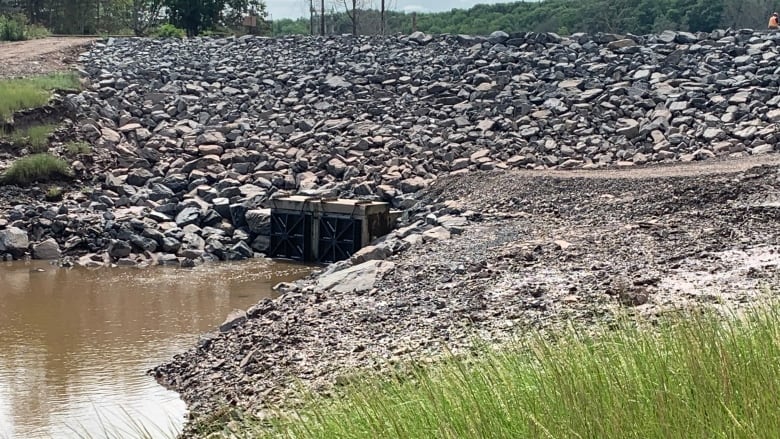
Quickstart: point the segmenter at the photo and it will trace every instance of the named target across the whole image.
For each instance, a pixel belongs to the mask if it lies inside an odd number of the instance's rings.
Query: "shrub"
[[[15,14],[14,15],[0,16],[0,41],[20,41],[25,39],[26,18],[23,15]]]
[[[31,24],[26,27],[25,34],[26,39],[36,39],[43,38],[47,37],[51,35],[51,33],[48,29],[43,26],[36,24]]]
[[[154,35],[161,38],[184,38],[185,34],[184,30],[175,26],[171,24],[164,24],[158,28]]]
[[[23,186],[35,182],[44,181],[59,178],[67,178],[71,176],[71,172],[66,161],[46,153],[32,155],[16,160],[0,177],[0,183],[5,184],[11,184]]]
[[[0,41],[18,41],[45,37],[50,35],[50,32],[43,26],[35,24],[28,24],[24,14],[15,14],[11,15],[4,15],[0,16]]]

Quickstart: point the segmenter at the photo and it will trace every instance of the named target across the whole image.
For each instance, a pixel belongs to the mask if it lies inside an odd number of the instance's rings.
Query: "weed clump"
[[[59,178],[69,178],[72,174],[68,165],[64,160],[45,153],[40,154],[36,154],[21,158],[12,163],[10,167],[0,176],[0,183],[7,185],[14,185],[23,186],[28,185],[34,182],[39,182],[51,180]]]

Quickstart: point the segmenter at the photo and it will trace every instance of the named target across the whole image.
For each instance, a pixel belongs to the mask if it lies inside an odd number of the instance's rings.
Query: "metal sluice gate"
[[[391,212],[388,203],[357,200],[323,199],[304,196],[292,196],[271,200],[271,242],[269,252],[270,257],[293,259],[299,261],[328,263],[346,259],[373,240],[388,233],[399,212]]]

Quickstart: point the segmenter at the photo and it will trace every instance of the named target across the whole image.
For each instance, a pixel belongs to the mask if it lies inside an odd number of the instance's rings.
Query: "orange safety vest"
[[[778,18],[774,15],[770,17],[768,27],[771,29],[777,29],[778,27]]]

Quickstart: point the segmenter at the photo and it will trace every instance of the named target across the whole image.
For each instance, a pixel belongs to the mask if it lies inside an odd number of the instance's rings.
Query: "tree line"
[[[469,9],[454,9],[447,12],[413,14],[387,10],[383,21],[378,10],[371,3],[361,3],[365,8],[356,14],[359,18],[356,26],[358,34],[380,34],[380,23],[384,23],[385,33],[408,33],[417,30],[433,34],[441,33],[483,35],[499,30],[510,32],[534,31],[539,32],[554,32],[566,35],[575,32],[597,33],[602,32],[645,34],[669,30],[702,31],[707,32],[717,28],[764,28],[775,6],[771,0],[544,0],[536,2],[530,1],[477,5]],[[273,24],[273,33],[279,35],[321,33],[319,28],[311,24],[324,19],[327,34],[352,33],[353,21],[342,4],[332,3],[322,15],[322,9],[314,6],[312,17],[276,20]]]
[[[523,31],[556,32],[561,34],[606,32],[644,34],[667,30],[710,31],[716,28],[763,28],[775,6],[771,0],[559,0],[525,1],[475,6],[469,9],[454,9],[448,12],[411,14],[393,10],[394,4],[380,0],[307,0],[311,15],[297,19],[283,19],[267,22],[265,0],[0,0],[0,15],[16,14],[30,23],[44,26],[55,34],[89,34],[114,33],[146,35],[157,26],[168,23],[185,30],[190,36],[221,28],[227,32],[239,30],[245,31],[242,20],[247,14],[257,16],[257,25],[253,30],[259,33],[275,35],[304,34],[359,34],[408,33],[417,30],[434,34],[487,34],[496,30],[511,32]]]

